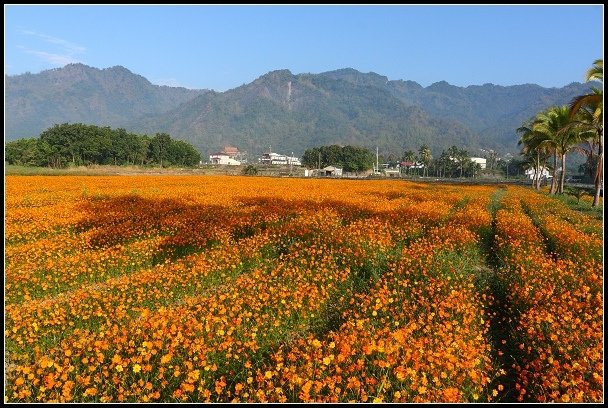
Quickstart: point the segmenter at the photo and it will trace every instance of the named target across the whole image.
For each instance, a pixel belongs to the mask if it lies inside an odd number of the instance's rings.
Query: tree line
[[[348,145],[343,147],[336,145],[331,145],[312,148],[305,151],[301,161],[302,165],[311,168],[323,168],[329,166],[334,166],[342,168],[347,172],[359,172],[368,170],[372,168],[374,164],[374,155],[369,150],[362,147]]]
[[[549,194],[562,194],[564,190],[564,184],[566,173],[566,155],[573,150],[582,153],[586,156],[585,170],[593,174],[595,193],[592,206],[598,206],[602,186],[603,152],[603,90],[592,86],[592,92],[573,98],[569,105],[549,107],[524,123],[517,131],[520,135],[519,143],[522,147],[522,154],[529,167],[534,169],[534,184],[536,189],[540,189],[542,169],[550,169],[552,174],[552,181]],[[586,73],[586,81],[599,81],[603,85],[603,59],[597,59]]]
[[[184,141],[172,139],[167,133],[157,133],[153,136],[133,134],[121,128],[115,129],[79,123],[71,124],[65,123],[55,125],[42,132],[38,138],[26,138],[6,143],[5,148],[5,161],[10,164],[59,168],[70,166],[97,164],[132,165],[145,165],[150,164],[164,167],[172,165],[189,166],[196,166],[201,160],[201,154],[190,144]]]
[[[465,177],[478,177],[482,171],[481,165],[473,161],[467,150],[454,145],[447,149],[442,151],[438,158],[434,158],[431,150],[428,145],[424,144],[416,151],[407,149],[401,156],[392,153],[386,156],[382,155],[378,157],[379,163],[385,164],[392,168],[400,167],[401,173],[408,175],[420,175],[426,177],[431,176],[448,178]],[[316,147],[306,150],[302,158],[302,165],[308,168],[322,168],[328,166],[342,167],[346,172],[357,172],[369,170],[375,167],[376,157],[372,152],[363,147],[330,145],[326,146]],[[508,176],[523,173],[524,160],[511,159],[507,161],[500,159],[495,151],[489,151],[486,156],[487,164],[486,171],[504,173]]]

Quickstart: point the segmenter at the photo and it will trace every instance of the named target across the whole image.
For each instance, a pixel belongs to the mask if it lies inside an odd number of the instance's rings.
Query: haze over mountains
[[[189,141],[205,156],[229,143],[253,155],[269,150],[300,155],[308,148],[326,144],[358,145],[400,155],[405,150],[417,150],[424,143],[428,144],[435,156],[452,145],[467,148],[472,155],[480,155],[479,148],[518,152],[516,129],[522,122],[548,106],[567,103],[575,96],[589,92],[590,84],[573,83],[561,88],[545,88],[532,84],[505,86],[489,84],[464,87],[453,86],[443,81],[424,87],[413,81],[393,80],[375,73],[362,73],[349,68],[318,74],[293,74],[287,70],[272,71],[245,85],[223,92],[153,85],[146,79],[120,66],[100,70],[81,64],[70,64],[62,68],[42,72],[5,77],[5,141],[37,136],[44,130],[57,123],[82,123],[124,128],[137,134],[167,132],[174,138]]]

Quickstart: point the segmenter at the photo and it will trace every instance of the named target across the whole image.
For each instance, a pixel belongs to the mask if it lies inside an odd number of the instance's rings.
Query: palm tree
[[[415,151],[409,150],[404,153],[402,160],[410,163],[414,163],[416,159]],[[406,168],[406,174],[409,174],[409,170],[411,166],[412,165],[407,165]]]
[[[558,166],[558,155],[555,140],[551,132],[544,132],[545,139],[540,142],[547,150],[551,150],[553,157],[552,178],[550,190],[549,194],[553,195],[557,192],[558,180],[557,174],[556,174]],[[549,114],[551,107],[545,111],[538,114],[533,122],[533,126],[537,132],[540,127],[551,127],[552,116]]]
[[[439,169],[439,177],[446,177],[446,166],[448,169],[452,162],[451,162],[449,154],[445,151],[443,151],[438,159],[436,159],[436,165]]]
[[[570,116],[573,120],[578,115],[577,125],[581,130],[581,134],[585,134],[589,135],[589,130],[594,130],[593,138],[594,142],[598,149],[598,157],[595,178],[594,182],[595,186],[595,193],[592,206],[597,206],[599,203],[599,199],[602,183],[603,173],[603,103],[603,90],[598,88],[592,87],[592,92],[587,94],[576,97],[570,102]],[[586,81],[597,80],[603,84],[603,59],[598,59],[590,69],[586,73]]]
[[[565,178],[566,164],[566,154],[581,140],[579,133],[575,131],[571,125],[570,111],[568,106],[556,106],[549,108],[545,111],[538,114],[536,119],[533,125],[534,131],[544,135],[545,140],[541,142],[551,149],[554,155],[554,167],[557,165],[557,156],[561,157],[561,170],[559,173],[559,180],[557,184],[557,192],[561,194],[563,191]],[[555,193],[555,182],[556,170],[554,169],[554,179],[552,183],[551,194]]]
[[[468,151],[464,149],[458,149],[456,157],[457,159],[460,171],[460,178],[462,178],[465,167],[469,167],[472,162],[470,159]]]
[[[538,190],[540,190],[540,185],[542,168],[541,163],[544,163],[548,151],[547,138],[545,134],[538,132],[534,129],[534,121],[530,121],[517,129],[516,132],[521,134],[518,145],[523,145],[522,154],[529,159],[533,156],[532,167],[534,170],[533,186]]]
[[[424,165],[423,174],[423,176],[428,176],[428,167],[432,160],[432,154],[430,148],[425,144],[420,147],[419,152],[419,157],[421,161]]]

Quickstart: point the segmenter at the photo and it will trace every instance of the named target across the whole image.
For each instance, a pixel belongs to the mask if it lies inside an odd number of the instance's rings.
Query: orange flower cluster
[[[504,208],[497,213],[497,252],[504,266],[500,274],[501,279],[507,283],[514,309],[519,311],[518,324],[512,338],[519,350],[518,379],[516,386],[520,401],[546,402],[551,401],[598,402],[603,401],[603,338],[602,319],[603,315],[602,272],[601,265],[594,259],[583,259],[583,255],[593,257],[596,240],[582,231],[577,232],[580,240],[590,245],[590,250],[578,255],[567,249],[565,241],[557,245],[557,259],[548,252],[543,235],[523,210],[522,203],[537,216],[553,242],[557,239],[566,239],[567,234],[572,234],[574,229],[564,217],[575,216],[571,211],[563,208],[551,213],[556,207],[522,189],[511,189],[503,201]],[[538,201],[543,202],[546,213],[538,207]],[[561,224],[563,231],[558,231],[558,217],[562,219]],[[572,237],[566,242],[575,242]]]
[[[7,176],[5,279],[6,399],[11,402],[93,402],[294,401],[456,402],[493,401],[489,383],[497,377],[497,368],[491,357],[486,289],[478,287],[478,274],[486,259],[480,237],[492,228],[490,204],[497,188],[406,183],[398,181],[303,180],[241,177],[149,176],[109,177],[29,177]],[[569,355],[592,357],[584,346],[598,337],[585,331],[565,346],[579,347]],[[516,262],[517,246],[500,246],[505,262]],[[585,295],[582,287],[571,292],[573,300]],[[525,286],[512,285],[513,293],[525,292]],[[532,271],[521,279],[537,279]],[[581,318],[572,308],[571,319]]]
[[[578,263],[596,262],[595,267],[601,267],[603,248],[603,226],[602,222],[587,215],[571,211],[564,203],[539,194],[540,195],[528,195],[522,199],[522,203],[530,214],[538,223],[540,227],[559,257],[565,259],[570,259]],[[589,265],[588,270],[595,266]]]
[[[487,325],[479,295],[474,288],[473,275],[466,267],[468,259],[455,254],[475,246],[475,235],[462,227],[445,226],[434,229],[401,250],[394,264],[390,263],[369,291],[352,294],[339,318],[343,323],[334,330],[308,335],[278,349],[271,357],[272,363],[258,368],[250,387],[245,386],[245,393],[240,394],[244,401],[285,401],[324,402],[372,401],[379,402],[454,402],[475,401],[481,397],[494,372],[489,356],[489,347],[486,337]]]

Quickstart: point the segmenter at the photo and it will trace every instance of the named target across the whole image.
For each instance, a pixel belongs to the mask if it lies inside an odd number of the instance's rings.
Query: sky
[[[490,83],[504,86],[531,83],[547,87],[561,87],[573,82],[584,82],[584,75],[596,59],[603,58],[603,5],[493,5],[489,6],[367,5],[331,6],[313,5],[198,5],[113,5],[8,5],[4,4],[4,32],[5,74],[37,73],[72,63],[81,63],[101,69],[120,65],[158,85],[181,86],[194,89],[211,89],[222,92],[248,83],[272,70],[289,69],[293,74],[326,72],[346,67],[387,76],[389,80],[412,80],[425,87],[443,80],[457,87]]]

